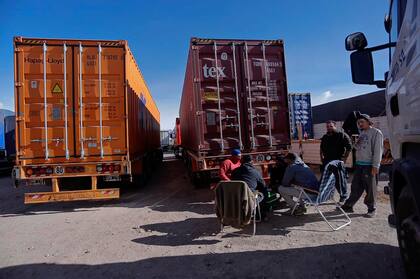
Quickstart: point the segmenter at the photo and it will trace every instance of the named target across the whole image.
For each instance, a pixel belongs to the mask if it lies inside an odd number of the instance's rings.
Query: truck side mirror
[[[374,68],[372,55],[372,51],[369,49],[364,49],[362,50],[358,50],[351,53],[350,57],[351,63],[352,79],[353,83],[358,84],[362,84],[375,85],[379,88],[385,88],[386,84],[385,80],[381,80],[375,81],[374,78]]]
[[[352,80],[355,84],[375,84],[374,79],[374,71],[373,60],[371,51],[367,50],[359,50],[351,53],[350,58],[351,62]]]
[[[347,51],[360,50],[364,49],[368,44],[365,35],[361,32],[357,32],[347,36],[345,40],[345,46]]]

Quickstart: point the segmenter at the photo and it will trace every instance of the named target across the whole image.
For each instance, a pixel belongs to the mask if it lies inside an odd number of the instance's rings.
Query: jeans
[[[364,201],[368,208],[368,211],[375,211],[376,207],[377,185],[378,179],[377,175],[373,176],[371,172],[372,170],[372,166],[366,166],[356,165],[354,174],[351,186],[351,190],[350,197],[346,201],[344,206],[353,207],[355,203],[359,200],[363,193],[366,192],[366,195]]]
[[[301,191],[296,188],[291,186],[288,187],[279,185],[281,186],[278,187],[278,193],[283,197],[290,208],[293,208],[296,204],[296,203],[293,198],[294,197],[299,197],[300,192]],[[304,200],[300,198],[299,203],[302,207],[304,204]]]

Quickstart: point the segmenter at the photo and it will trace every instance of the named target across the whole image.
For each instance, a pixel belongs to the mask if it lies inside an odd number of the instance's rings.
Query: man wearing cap
[[[231,153],[231,155],[228,159],[224,160],[220,166],[219,172],[219,176],[222,181],[230,181],[233,170],[241,166],[241,151],[238,149],[233,149]]]
[[[377,179],[379,171],[380,163],[383,151],[383,136],[381,130],[372,127],[372,122],[369,115],[365,114],[360,114],[357,121],[358,127],[361,130],[357,141],[355,144],[356,154],[355,170],[351,186],[351,192],[350,196],[342,207],[343,210],[347,212],[353,212],[353,205],[359,200],[365,190],[366,194],[364,201],[368,208],[368,211],[366,217],[375,217],[376,207]]]

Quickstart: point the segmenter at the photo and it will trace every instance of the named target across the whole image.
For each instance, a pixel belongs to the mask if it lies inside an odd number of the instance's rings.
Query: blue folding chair
[[[351,220],[347,213],[342,209],[340,204],[334,199],[335,185],[336,180],[334,174],[329,175],[322,175],[319,191],[312,190],[298,185],[292,185],[300,191],[298,198],[299,200],[303,199],[309,206],[314,206],[316,210],[330,227],[334,232],[350,224]],[[339,226],[333,226],[322,211],[320,207],[323,205],[330,205],[334,203],[336,207],[342,214],[336,216],[345,216],[345,223]],[[296,209],[299,203],[296,203],[292,210],[292,216]]]

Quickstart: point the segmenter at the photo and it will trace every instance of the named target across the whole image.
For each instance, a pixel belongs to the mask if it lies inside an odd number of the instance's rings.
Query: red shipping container
[[[236,40],[202,39],[191,39],[180,109],[180,121],[184,153],[188,160],[191,173],[200,172],[211,169],[217,169],[218,164],[224,157],[229,156],[230,150],[234,148],[240,148],[243,153],[255,154],[256,163],[265,166],[273,163],[273,158],[280,153],[284,153],[290,143],[289,117],[283,40]]]

